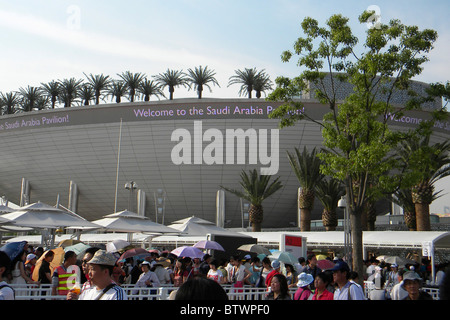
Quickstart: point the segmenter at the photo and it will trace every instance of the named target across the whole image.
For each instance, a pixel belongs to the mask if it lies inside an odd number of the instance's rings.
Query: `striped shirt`
[[[127,295],[123,289],[119,286],[115,285],[107,291],[108,292],[103,293],[103,289],[99,289],[95,286],[88,288],[81,293],[79,297],[79,300],[126,300],[128,299]]]

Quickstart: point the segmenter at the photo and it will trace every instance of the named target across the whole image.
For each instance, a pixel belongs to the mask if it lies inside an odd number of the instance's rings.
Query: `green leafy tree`
[[[161,73],[153,77],[158,81],[163,90],[166,87],[170,88],[169,89],[169,99],[173,101],[174,90],[175,92],[175,87],[182,86],[184,87],[188,85],[188,81],[184,74],[182,70],[173,70],[167,69],[166,73]]]
[[[164,96],[163,92],[162,92],[160,87],[156,82],[146,79],[144,79],[141,83],[138,89],[138,93],[139,91],[144,97],[144,101],[150,101],[150,97],[153,95],[157,97],[162,96]]]
[[[59,98],[64,105],[64,109],[65,108],[71,107],[73,103],[75,103],[79,97],[80,91],[83,81],[84,80],[79,79],[71,78],[69,79],[64,79],[59,81],[60,92],[59,97]]]
[[[111,96],[113,100],[114,98],[116,103],[120,103],[121,102],[121,98],[126,96],[126,94],[128,91],[128,89],[126,85],[123,81],[119,80],[116,80],[112,81],[108,89],[107,94]]]
[[[317,183],[316,188],[316,193],[317,197],[320,201],[324,207],[322,217],[323,224],[327,231],[335,231],[338,224],[337,211],[338,202],[343,195],[345,194],[345,190],[343,186],[341,181],[333,178],[325,178]]]
[[[19,93],[22,98],[21,100],[22,106],[22,110],[26,112],[31,111],[36,107],[37,102],[41,95],[41,90],[37,87],[28,86],[25,88],[21,88],[19,89]]]
[[[214,85],[220,86],[218,82],[215,77],[215,73],[212,69],[211,71],[206,65],[203,69],[201,65],[197,68],[196,66],[194,70],[188,68],[187,77],[186,79],[189,84],[189,89],[193,85],[198,94],[198,98],[201,99],[203,90],[205,86],[212,92],[212,90],[209,84],[210,83]]]
[[[318,22],[311,18],[305,18],[301,25],[305,36],[298,38],[294,45],[294,53],[287,51],[282,54],[282,60],[287,62],[295,55],[299,56],[298,65],[305,69],[298,77],[291,79],[284,77],[276,78],[277,87],[268,99],[286,102],[271,113],[271,118],[280,118],[282,126],[291,125],[300,120],[311,120],[321,126],[326,151],[318,156],[325,162],[320,171],[341,181],[345,184],[347,204],[350,215],[352,230],[352,267],[357,272],[363,274],[363,256],[361,216],[369,199],[376,199],[399,182],[399,175],[385,175],[393,170],[398,163],[387,155],[398,143],[401,137],[407,134],[389,130],[387,115],[401,111],[420,108],[417,97],[406,104],[403,110],[397,110],[391,105],[392,94],[402,91],[412,95],[409,85],[411,79],[421,73],[423,64],[428,60],[427,54],[432,48],[437,36],[435,31],[401,24],[400,20],[392,20],[387,24],[381,24],[375,28],[368,28],[363,48],[356,50],[358,39],[354,36],[346,18],[337,13],[328,19],[325,27],[320,27]],[[298,110],[304,106],[293,98],[308,89],[309,83],[314,90],[314,95],[320,102],[329,106],[330,112],[325,115],[322,121],[316,121],[308,115],[308,110],[293,115],[291,111]],[[343,103],[338,103],[338,89],[341,84],[347,82],[353,85],[353,93],[346,97]],[[360,23],[367,23],[373,12],[364,12],[359,18]],[[369,188],[370,177],[379,177],[379,181],[373,188]],[[325,86],[326,80],[330,87]],[[359,188],[352,188],[356,184]]]
[[[17,112],[18,110],[17,106],[18,106],[20,102],[20,98],[18,94],[15,92],[8,92],[6,93],[1,93],[0,96],[0,106],[2,109],[2,114],[13,114]]]
[[[317,151],[315,147],[310,153],[305,146],[301,153],[298,148],[295,148],[295,154],[287,153],[289,162],[293,171],[295,174],[300,184],[301,189],[298,198],[298,205],[301,213],[300,226],[301,231],[310,231],[311,219],[311,214],[314,204],[316,186],[324,177],[320,170],[321,161],[317,156]]]
[[[92,85],[88,84],[83,84],[80,89],[79,92],[79,97],[80,95],[82,105],[87,106],[89,106],[91,101],[95,99],[97,102],[96,98],[97,99],[96,91],[94,89]]]
[[[222,189],[248,201],[251,203],[249,211],[249,219],[251,223],[253,232],[261,232],[261,225],[263,221],[263,211],[262,202],[283,187],[278,177],[274,181],[270,182],[272,176],[268,175],[259,175],[256,169],[249,171],[249,175],[243,170],[240,175],[241,179],[240,184],[242,187],[243,191],[242,191],[221,186]]]
[[[270,79],[269,75],[266,74],[264,70],[262,70],[257,74],[253,88],[255,90],[256,94],[256,98],[261,98],[263,92],[267,91],[268,90],[272,90],[272,82]]]

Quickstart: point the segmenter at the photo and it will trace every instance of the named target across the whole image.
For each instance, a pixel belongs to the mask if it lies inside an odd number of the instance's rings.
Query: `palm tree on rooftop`
[[[254,90],[254,86],[257,78],[258,73],[255,67],[251,69],[246,68],[243,70],[235,70],[235,75],[231,76],[229,80],[228,86],[235,84],[240,84],[241,86],[239,92],[240,97],[243,94],[247,94],[249,99],[253,98],[252,97],[252,91]]]
[[[244,170],[240,173],[241,181],[239,182],[243,189],[243,191],[228,188],[221,186],[221,188],[233,194],[250,202],[251,203],[249,211],[249,219],[252,225],[252,231],[257,232],[261,231],[261,226],[263,219],[263,211],[262,202],[283,187],[278,176],[274,181],[270,183],[271,175],[258,175],[256,168],[247,174]]]
[[[182,70],[173,70],[167,69],[166,73],[161,73],[153,77],[158,81],[158,82],[163,90],[166,87],[168,87],[170,96],[169,97],[170,100],[173,100],[173,96],[175,88],[176,87],[180,86],[180,85],[184,87],[188,85],[188,81],[186,77],[184,77],[184,74]]]
[[[25,88],[21,88],[19,89],[19,93],[22,97],[22,108],[24,112],[32,111],[36,106],[36,104],[38,100],[41,95],[41,90],[37,87],[28,86]]]
[[[15,92],[8,92],[4,94],[0,92],[0,106],[2,109],[2,114],[13,114],[17,112],[17,110],[16,106],[20,103],[20,99],[19,95]]]
[[[256,98],[261,98],[261,93],[266,91],[267,90],[272,90],[272,82],[270,79],[269,75],[266,74],[264,70],[262,70],[256,75],[255,84],[254,82],[253,88],[256,92]]]
[[[145,74],[141,73],[133,73],[129,71],[127,71],[117,75],[119,75],[119,76],[123,81],[129,90],[129,98],[130,102],[134,102],[135,97],[138,89],[143,80],[146,78]]]
[[[153,95],[159,98],[159,96],[164,96],[163,92],[162,92],[160,87],[155,81],[147,80],[149,79],[144,79],[141,83],[138,89],[138,93],[139,91],[144,97],[144,101],[150,101],[150,97]]]
[[[120,80],[113,80],[110,85],[107,92],[108,95],[112,96],[112,99],[116,98],[115,99],[116,103],[120,103],[121,102],[121,98],[125,96],[128,91],[128,88],[124,82]]]
[[[86,78],[87,78],[90,85],[94,91],[95,97],[95,104],[98,105],[103,92],[107,91],[108,89],[109,84],[111,83],[111,79],[109,79],[109,75],[105,76],[102,74],[98,75],[94,75],[90,74],[89,76],[85,74]]]
[[[191,87],[190,85],[194,85],[194,90],[196,90],[198,94],[198,98],[201,99],[204,86],[206,86],[212,93],[212,90],[209,84],[210,82],[214,85],[220,86],[218,82],[214,76],[216,74],[213,70],[209,70],[207,66],[203,68],[200,66],[197,68],[196,66],[194,70],[188,68],[187,79],[188,83],[190,83],[189,87]]]
[[[59,98],[62,102],[64,104],[64,108],[67,108],[72,106],[72,105],[76,100],[79,96],[83,80],[80,79],[78,80],[74,78],[69,78],[71,79],[64,79],[59,81],[61,91],[60,92]]]
[[[80,89],[79,94],[80,97],[84,106],[89,106],[90,102],[91,101],[95,99],[95,101],[98,101],[96,92],[91,84],[83,84]]]
[[[52,81],[48,83],[41,83],[41,91],[47,96],[51,99],[51,103],[52,109],[54,109],[57,101],[57,99],[60,93],[60,85],[57,81]]]

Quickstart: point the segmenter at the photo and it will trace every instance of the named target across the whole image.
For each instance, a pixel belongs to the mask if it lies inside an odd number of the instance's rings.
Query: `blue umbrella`
[[[4,251],[9,257],[12,262],[18,255],[22,253],[27,243],[26,241],[22,241],[20,242],[14,242],[8,243],[1,247],[0,250],[0,251]]]

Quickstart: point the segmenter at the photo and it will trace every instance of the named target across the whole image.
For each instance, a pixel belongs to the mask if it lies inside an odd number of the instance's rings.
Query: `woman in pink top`
[[[331,281],[330,277],[324,272],[320,272],[316,277],[314,281],[315,289],[316,287],[315,292],[312,298],[312,300],[333,300],[334,294],[329,291],[326,289],[329,284]]]

